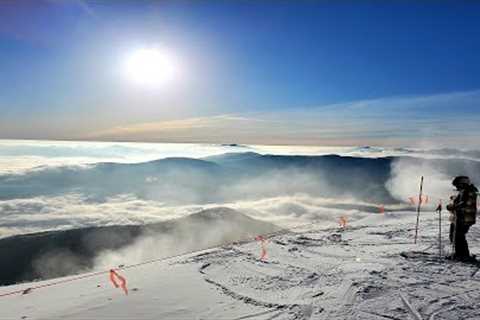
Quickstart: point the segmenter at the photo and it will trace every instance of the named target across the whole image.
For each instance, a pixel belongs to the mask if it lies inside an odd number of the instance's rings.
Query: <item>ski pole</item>
[[[415,233],[414,244],[418,243],[417,242],[418,233],[419,221],[420,212],[422,200],[423,187],[423,183],[424,177],[422,176],[421,178],[419,196],[417,209],[417,213],[416,226]]]
[[[442,256],[442,241],[441,230],[442,222],[441,218],[442,206],[442,202],[440,199],[440,202],[436,210],[438,212],[439,218],[439,253],[439,257],[441,260]]]
[[[452,248],[452,259],[455,257],[456,253],[456,238],[458,223],[458,213],[455,209],[454,214],[454,218],[453,231]]]

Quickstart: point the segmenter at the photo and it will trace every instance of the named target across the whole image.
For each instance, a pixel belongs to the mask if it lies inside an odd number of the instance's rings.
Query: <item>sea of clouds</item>
[[[255,152],[261,154],[290,155],[324,155],[333,154],[356,157],[369,157],[412,156],[426,158],[458,158],[476,160],[480,160],[480,151],[473,150],[401,148],[389,148],[364,146],[360,147],[302,146],[216,144],[159,143],[105,142],[46,141],[42,140],[0,140],[0,174],[13,173],[19,173],[34,169],[40,169],[50,166],[81,165],[103,162],[136,163],[171,157],[178,157],[199,158],[231,152]]]
[[[335,224],[340,215],[346,215],[353,219],[360,218],[369,213],[377,213],[380,203],[366,201],[347,194],[337,197],[330,194],[313,196],[311,190],[326,190],[330,187],[321,180],[312,180],[309,175],[297,172],[277,172],[225,187],[220,202],[198,201],[186,192],[174,190],[180,186],[169,185],[176,195],[185,194],[185,202],[178,201],[174,204],[151,197],[140,197],[132,193],[113,194],[98,198],[73,190],[61,194],[24,196],[20,197],[11,196],[0,198],[0,237],[33,232],[95,226],[146,224],[179,218],[209,208],[224,206],[238,210],[254,218],[287,227],[310,221],[323,221]],[[394,210],[408,207],[408,198],[417,194],[420,174],[425,176],[424,192],[431,197],[430,206],[434,206],[441,199],[447,199],[453,191],[450,182],[453,174],[470,174],[475,182],[479,175],[474,164],[480,159],[479,152],[445,149],[440,150],[394,149],[363,147],[256,146],[228,145],[83,142],[22,141],[0,141],[0,177],[6,181],[11,177],[23,176],[26,180],[32,175],[46,169],[69,167],[80,168],[106,162],[123,163],[137,163],[171,157],[201,158],[232,152],[255,152],[261,154],[292,155],[319,155],[336,154],[344,156],[361,158],[396,157],[392,162],[390,177],[385,186],[393,197],[398,200],[398,204],[390,204],[388,208]],[[154,189],[156,182],[152,176],[151,181],[146,178],[145,185],[152,185],[152,192],[168,192],[166,188]],[[453,169],[445,165],[449,160],[458,162]],[[438,164],[430,159],[440,159],[445,162]]]

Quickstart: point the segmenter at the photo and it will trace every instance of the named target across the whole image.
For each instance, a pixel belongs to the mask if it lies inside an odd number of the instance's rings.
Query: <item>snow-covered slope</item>
[[[179,219],[174,219],[154,224],[138,225],[94,227],[57,231],[51,231],[14,236],[0,240],[0,256],[10,258],[6,260],[0,260],[0,286],[23,282],[27,282],[37,279],[45,279],[70,275],[88,270],[95,266],[108,266],[116,262],[121,264],[127,263],[135,263],[157,257],[160,253],[164,255],[177,254],[253,237],[261,233],[270,233],[280,229],[275,225],[250,218],[238,211],[225,207],[216,207],[203,210]]]
[[[346,230],[315,225],[270,237],[266,245],[267,253],[266,261],[259,260],[260,244],[255,241],[230,245],[170,259],[118,270],[127,279],[129,294],[113,287],[106,273],[56,285],[32,290],[27,293],[0,297],[0,319],[417,319],[419,315],[423,319],[480,319],[480,309],[476,308],[480,296],[479,275],[473,265],[436,260],[438,224],[434,213],[423,213],[420,225],[421,229],[418,244],[413,244],[415,212],[398,212],[397,213],[373,214],[349,224]],[[0,288],[0,295],[62,280],[55,279],[46,282],[28,283]],[[475,225],[469,235],[473,253],[478,252],[480,235]],[[432,254],[420,259],[406,259],[399,254],[404,251],[423,251]],[[446,245],[447,237],[445,232],[443,239]],[[447,230],[446,220],[443,229]]]

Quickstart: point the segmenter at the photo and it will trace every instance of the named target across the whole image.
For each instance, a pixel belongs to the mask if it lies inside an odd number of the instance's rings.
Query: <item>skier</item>
[[[477,207],[476,202],[478,189],[472,184],[467,176],[456,176],[452,182],[453,186],[455,186],[458,192],[456,196],[451,197],[452,202],[447,205],[447,210],[451,212],[450,241],[454,247],[454,254],[450,258],[461,261],[466,261],[475,260],[475,258],[470,256],[468,245],[466,238],[466,234],[471,226],[476,222]]]

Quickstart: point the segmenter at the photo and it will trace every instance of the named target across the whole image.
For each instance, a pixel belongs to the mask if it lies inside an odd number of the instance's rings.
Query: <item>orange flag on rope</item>
[[[339,224],[341,228],[346,228],[347,223],[347,219],[343,216],[342,215],[339,219]]]
[[[255,240],[260,242],[261,246],[261,253],[260,260],[264,261],[266,257],[267,253],[266,248],[266,239],[262,236],[260,235],[256,237]]]
[[[422,197],[420,199],[420,204],[427,204],[429,201],[429,196],[427,195],[422,195]],[[410,202],[412,205],[416,205],[418,199],[417,199],[414,197],[410,197],[408,198]]]
[[[115,287],[115,288],[119,288],[120,287],[124,291],[127,296],[128,294],[127,283],[126,279],[115,271],[116,270],[111,269],[110,272],[110,280]],[[120,284],[117,283],[117,278],[120,282]]]

